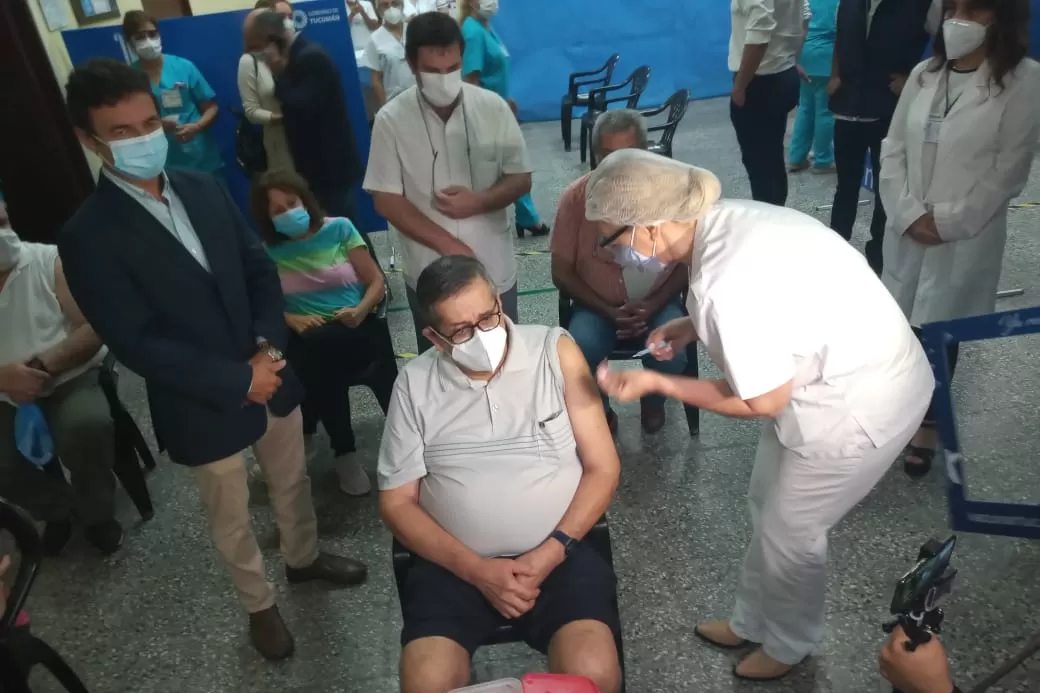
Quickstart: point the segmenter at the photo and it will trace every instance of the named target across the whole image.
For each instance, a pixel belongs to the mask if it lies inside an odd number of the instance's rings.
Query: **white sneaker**
[[[252,480],[258,482],[265,482],[263,471],[258,463],[255,460],[247,463],[249,477]]]
[[[367,474],[355,457],[354,453],[348,453],[335,458],[336,471],[339,479],[339,486],[341,491],[350,496],[365,496],[371,491],[371,483]]]

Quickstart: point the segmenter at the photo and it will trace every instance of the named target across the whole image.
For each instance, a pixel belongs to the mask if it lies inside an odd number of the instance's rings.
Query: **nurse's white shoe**
[[[784,677],[792,671],[795,665],[784,664],[772,658],[765,653],[762,648],[758,648],[735,665],[733,672],[737,678],[754,681],[773,681]]]
[[[695,635],[706,642],[721,649],[740,649],[754,644],[734,633],[726,619],[702,623],[696,626],[694,630]]]

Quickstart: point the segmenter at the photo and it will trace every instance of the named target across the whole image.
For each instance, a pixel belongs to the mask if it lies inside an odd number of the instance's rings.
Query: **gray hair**
[[[593,129],[591,143],[592,148],[598,157],[601,152],[601,140],[604,135],[630,132],[636,136],[639,147],[645,149],[648,145],[648,135],[646,122],[643,116],[639,111],[632,109],[615,109],[604,112],[596,119]]]
[[[478,279],[485,281],[493,294],[497,296],[497,289],[487,270],[481,262],[469,256],[442,256],[426,267],[420,274],[416,282],[415,290],[417,317],[426,326],[435,326],[439,321],[437,307],[446,300],[456,296]]]

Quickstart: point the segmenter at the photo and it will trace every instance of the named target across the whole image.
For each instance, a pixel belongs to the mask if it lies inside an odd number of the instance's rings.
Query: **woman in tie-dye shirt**
[[[309,405],[314,407],[330,438],[342,491],[352,495],[364,495],[372,489],[368,478],[353,454],[356,449],[350,418],[348,387],[363,377],[386,413],[397,369],[386,321],[373,314],[385,295],[385,280],[364,239],[348,218],[326,217],[303,179],[294,173],[274,172],[261,176],[253,185],[251,205],[256,222],[269,254],[276,264],[285,298],[285,318],[292,331],[286,355],[305,387]]]

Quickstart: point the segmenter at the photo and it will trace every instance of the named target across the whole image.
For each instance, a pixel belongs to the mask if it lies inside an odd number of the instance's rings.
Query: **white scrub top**
[[[910,416],[921,414],[935,384],[924,352],[898,305],[858,252],[821,222],[795,210],[744,200],[722,200],[699,219],[694,241],[688,309],[700,340],[739,398],[746,400],[761,396],[793,380],[792,403],[775,419],[778,438],[785,447],[807,456],[841,453],[841,446],[866,439],[879,448],[906,429]]]
[[[400,41],[384,26],[374,31],[365,52],[364,64],[372,70],[381,74],[387,102],[416,83],[415,76],[407,62],[403,37]]]
[[[372,30],[370,30],[361,15],[358,14],[349,19],[350,23],[351,37],[356,55],[365,50],[368,44],[372,34]],[[378,16],[372,4],[369,0],[358,0],[363,12],[371,19],[378,19]],[[348,16],[351,9],[351,2],[347,2],[346,5]]]
[[[462,100],[445,123],[419,95],[417,87],[410,88],[385,105],[376,116],[372,133],[370,154],[363,187],[366,191],[403,195],[429,219],[473,249],[476,258],[483,263],[500,292],[508,291],[517,284],[517,265],[513,247],[514,226],[507,207],[463,219],[450,219],[434,207],[434,192],[457,185],[481,191],[491,188],[505,175],[531,173],[531,168],[522,132],[507,103],[495,93],[465,82],[462,86]],[[414,288],[419,274],[440,256],[436,251],[400,233],[404,280],[408,287]]]

